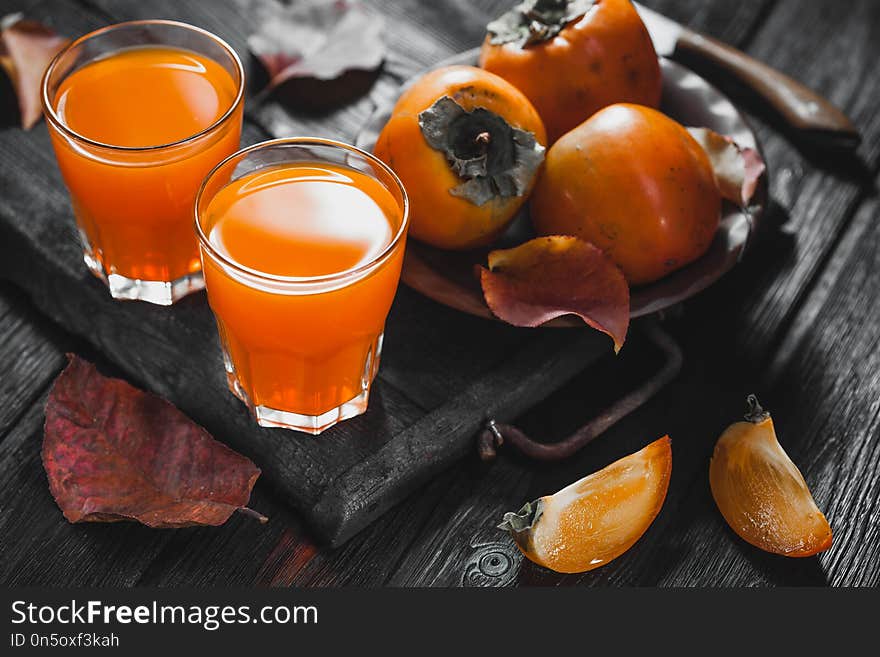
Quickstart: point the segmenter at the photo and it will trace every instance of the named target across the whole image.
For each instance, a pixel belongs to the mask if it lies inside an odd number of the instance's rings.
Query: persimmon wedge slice
[[[617,461],[601,470],[579,480],[556,493],[527,504],[517,513],[508,512],[499,528],[510,532],[524,555],[533,562],[560,573],[578,573],[598,568],[623,554],[643,535],[660,511],[666,496],[671,472],[672,458],[670,437],[664,436],[641,450]]]
[[[763,410],[752,394],[748,399],[750,409],[745,420],[729,426],[717,442],[710,464],[710,485],[716,504],[730,527],[747,542],[766,551],[790,557],[807,557],[830,548],[832,544],[832,531],[825,517],[818,508],[802,475],[778,442],[771,416]]]

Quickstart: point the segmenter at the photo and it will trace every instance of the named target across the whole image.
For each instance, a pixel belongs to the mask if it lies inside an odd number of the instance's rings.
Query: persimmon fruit
[[[745,419],[728,427],[717,442],[710,464],[709,478],[712,494],[720,511],[728,524],[741,538],[760,549],[789,557],[807,557],[830,548],[832,544],[832,530],[827,520],[817,506],[801,473],[779,444],[771,417],[761,407],[753,395],[748,400],[750,409]]]
[[[490,72],[471,66],[448,66],[429,72],[414,82],[401,96],[392,111],[392,116],[379,135],[373,152],[398,174],[407,190],[411,205],[409,234],[419,240],[444,249],[468,249],[489,244],[501,233],[522,206],[532,189],[543,160],[547,143],[545,129],[537,112],[525,96],[508,82]]]
[[[553,494],[527,504],[518,512],[505,514],[504,521],[499,527],[510,532],[522,553],[533,562],[560,573],[579,573],[597,568],[620,556],[633,546],[649,527],[660,511],[666,496],[670,479],[672,463],[671,440],[666,435],[637,452],[625,457]]]
[[[657,107],[661,96],[662,78],[658,59],[648,32],[630,0],[525,0],[490,24],[480,55],[480,66],[508,80],[529,98],[543,119],[551,143],[602,108],[615,103],[628,102]]]
[[[637,285],[653,282],[700,257],[710,246],[720,221],[721,196],[710,159],[705,151],[683,126],[656,110],[634,104],[616,104],[602,110],[557,141],[547,152],[544,168],[531,199],[531,217],[538,235],[570,234],[592,243],[607,253],[623,271],[629,283]]]

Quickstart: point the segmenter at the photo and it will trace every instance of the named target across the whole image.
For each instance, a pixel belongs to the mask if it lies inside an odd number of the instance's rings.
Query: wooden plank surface
[[[257,428],[244,406],[228,392],[214,321],[203,292],[169,308],[114,302],[83,266],[70,207],[42,125],[30,132],[10,131],[2,136],[2,181],[19,193],[0,213],[7,256],[0,260],[0,274],[16,282],[30,294],[39,308],[63,326],[91,343],[135,382],[167,398],[217,437],[258,462],[265,476],[308,520],[313,530],[327,543],[340,544],[371,522],[414,489],[468,453],[487,412],[505,419],[514,407],[539,400],[609,348],[611,343],[594,332],[564,331],[551,337],[458,314],[404,290],[398,295],[388,321],[383,364],[372,391],[369,412],[325,432],[319,439],[299,433]],[[91,19],[92,24],[138,17],[143,3],[117,2]],[[268,136],[256,125],[246,121],[242,142],[253,143]],[[82,12],[73,4],[54,3],[53,14],[58,21],[64,9],[82,21]],[[499,396],[488,380],[511,393]],[[193,5],[188,20],[199,22]],[[54,194],[42,193],[49,186]]]
[[[725,425],[740,415],[745,394],[756,391],[769,409],[777,408],[776,422],[785,438],[787,423],[799,420],[808,425],[822,416],[818,407],[807,404],[789,406],[806,384],[798,375],[782,382],[771,375],[775,370],[797,371],[801,356],[778,348],[801,314],[809,317],[823,283],[820,273],[841,243],[858,205],[874,187],[873,178],[877,171],[880,125],[867,99],[880,94],[880,83],[867,61],[876,58],[880,36],[878,4],[864,1],[847,7],[832,3],[779,2],[755,35],[750,51],[790,74],[808,81],[844,108],[860,126],[865,141],[856,159],[805,153],[772,129],[766,113],[756,117],[770,167],[774,208],[769,223],[776,226],[744,265],[709,294],[694,301],[687,310],[688,317],[712,317],[712,322],[697,321],[684,326],[683,341],[696,347],[687,354],[689,361],[699,360],[704,371],[691,380],[687,366],[683,378],[668,392],[678,400],[676,411],[689,419],[681,435],[691,441],[687,458],[697,455],[705,464],[716,436]],[[700,469],[683,490],[685,502],[675,513],[663,540],[672,548],[654,564],[658,572],[669,568],[656,582],[682,585],[695,573],[714,572],[713,584],[815,584],[824,581],[859,582],[844,572],[833,572],[829,553],[801,563],[769,557],[726,536],[720,549],[714,544],[726,531],[709,495],[706,470]],[[858,536],[838,531],[836,553],[861,550]],[[820,323],[810,323],[801,330],[803,340],[818,344],[827,329]],[[875,303],[876,295],[865,289],[854,290],[848,304]],[[845,76],[839,69],[838,53],[844,39],[850,52]],[[835,500],[818,485],[816,500],[825,509]],[[819,454],[791,449],[807,464]],[[706,523],[697,541],[692,533],[699,520]],[[699,404],[715,409],[691,414],[689,408]],[[877,398],[878,389],[869,385],[864,394]],[[829,386],[842,385],[827,372]],[[853,355],[846,367],[854,367],[860,357]],[[843,464],[828,464],[831,473]],[[699,339],[708,330],[713,339]],[[675,466],[683,464],[679,450]],[[822,73],[828,67],[836,73]]]
[[[863,302],[880,298],[880,232],[877,226],[880,207],[875,199],[863,205],[794,323],[807,323],[810,332],[791,332],[779,352],[785,363],[768,382],[762,401],[772,412],[782,446],[800,468],[814,496],[831,523],[835,541],[833,549],[814,559],[793,560],[771,557],[736,540],[711,505],[701,503],[680,535],[682,543],[700,546],[701,558],[681,561],[663,578],[663,584],[684,585],[705,573],[712,573],[717,585],[791,583],[877,586],[880,582],[880,517],[877,504],[880,499],[880,367],[880,304]]]
[[[59,346],[67,342],[59,331],[55,330],[29,306],[21,293],[7,284],[0,288],[0,359],[3,366],[3,375],[0,380],[0,441],[22,415],[35,405],[41,393],[63,366],[65,357]]]
[[[880,127],[874,108],[878,82],[872,66],[880,53],[878,5],[867,0],[842,6],[835,2],[753,1],[735,3],[669,0],[645,3],[743,48],[827,94],[853,116],[866,138],[858,160],[804,152],[778,131],[775,119],[728,81],[716,79],[747,106],[757,124],[771,169],[773,205],[760,247],[726,280],[686,305],[683,315],[667,322],[685,347],[685,368],[678,381],[652,402],[567,463],[537,467],[509,454],[489,469],[471,458],[432,482],[342,548],[331,550],[317,546],[299,519],[265,485],[257,485],[254,505],[273,517],[263,529],[238,520],[219,530],[160,532],[141,537],[136,528],[70,527],[60,522],[35,459],[40,411],[18,413],[0,448],[0,535],[22,537],[15,549],[0,544],[1,556],[15,555],[14,566],[0,573],[0,580],[37,584],[59,575],[51,563],[70,554],[83,573],[76,581],[165,584],[363,585],[677,585],[878,584],[878,401],[877,268],[878,208],[874,195]],[[673,436],[675,459],[669,497],[659,518],[635,548],[611,565],[582,576],[558,576],[523,561],[509,539],[492,529],[500,513],[602,466],[667,431]],[[724,426],[739,416],[744,394],[755,391],[773,411],[783,444],[799,464],[835,531],[835,548],[815,559],[791,560],[766,555],[744,544],[725,527],[709,495],[706,466],[713,443]],[[479,42],[483,19],[505,2],[377,2],[391,25],[391,74],[401,76],[414,64],[430,63]],[[633,340],[618,359],[606,358],[517,422],[534,434],[558,439],[656,365],[650,350]],[[370,108],[352,106],[325,120],[291,116],[275,105],[252,110],[255,122],[273,129],[324,130],[341,137],[355,130]],[[135,556],[109,555],[126,566],[114,575],[98,564],[107,559],[106,533]],[[194,11],[195,3],[138,3],[142,15]],[[35,347],[60,359],[59,335],[36,332]],[[36,542],[18,517],[30,511],[46,519]],[[211,29],[237,30],[234,16],[222,7]],[[420,407],[440,402],[430,385],[413,396]],[[17,403],[26,408],[29,394],[39,398],[49,374]],[[6,320],[16,327],[38,325],[13,314]],[[22,369],[8,380],[25,382],[31,370]],[[16,202],[0,193],[0,205]],[[135,549],[146,539],[150,550]]]

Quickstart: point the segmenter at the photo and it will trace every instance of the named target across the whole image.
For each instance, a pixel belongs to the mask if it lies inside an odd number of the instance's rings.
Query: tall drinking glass
[[[399,280],[408,224],[408,203],[405,190],[396,175],[378,159],[354,147],[324,139],[297,138],[269,141],[244,149],[219,164],[207,177],[196,199],[196,223],[209,302],[216,317],[229,385],[262,426],[283,427],[315,434],[366,410],[370,387],[378,369],[384,326]]]
[[[142,300],[167,305],[203,286],[196,236],[192,228],[191,212],[197,190],[211,168],[238,148],[241,133],[244,72],[238,56],[222,39],[200,28],[174,21],[150,20],[115,24],[84,35],[64,48],[49,65],[42,81],[42,103],[57,161],[71,198],[84,251],[84,261],[91,272],[107,284],[113,298]]]

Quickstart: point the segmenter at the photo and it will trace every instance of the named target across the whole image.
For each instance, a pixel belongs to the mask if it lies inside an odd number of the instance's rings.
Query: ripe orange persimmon
[[[700,257],[709,248],[720,221],[721,197],[711,162],[705,151],[684,127],[658,111],[638,105],[616,104],[602,110],[557,141],[547,153],[544,170],[532,196],[531,215],[537,232],[542,235],[565,234],[579,237],[600,247],[615,261],[631,284],[644,284],[654,281]]]
[[[403,93],[394,108],[390,119],[378,137],[374,152],[398,174],[407,190],[411,205],[410,236],[444,249],[467,249],[488,244],[500,234],[522,205],[531,191],[544,158],[546,135],[540,116],[525,96],[502,78],[476,67],[451,66],[428,72]]]
[[[602,108],[615,103],[628,102],[654,107],[659,106],[662,82],[658,59],[649,35],[638,14],[629,0],[526,0],[488,25],[488,33],[480,54],[480,66],[504,78],[525,93],[541,115],[551,143]]]

